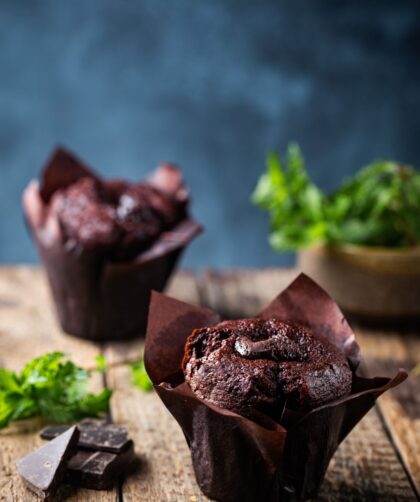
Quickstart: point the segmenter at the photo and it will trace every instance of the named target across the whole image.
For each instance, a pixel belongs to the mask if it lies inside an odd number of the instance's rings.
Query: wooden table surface
[[[63,490],[60,499],[73,502],[106,501],[186,501],[195,502],[207,500],[201,493],[195,481],[188,449],[180,429],[154,393],[145,393],[131,386],[127,363],[140,358],[143,348],[142,341],[96,345],[64,334],[57,325],[42,271],[32,266],[0,267],[0,366],[18,370],[32,357],[54,350],[66,351],[76,363],[88,368],[94,366],[96,354],[103,352],[110,366],[103,379],[98,373],[94,384],[98,389],[105,385],[114,389],[111,405],[111,417],[114,422],[126,424],[134,441],[140,461],[138,469],[113,490],[99,492],[70,488]],[[413,374],[403,385],[381,397],[376,405],[343,442],[332,460],[318,500],[327,501],[401,501],[418,500],[420,491],[420,377]],[[291,269],[247,270],[229,272],[209,271],[198,273],[180,271],[172,281],[166,293],[184,301],[214,308],[230,318],[252,316],[289,284],[297,272]],[[387,332],[354,326],[363,357],[361,371],[368,375],[392,376],[399,366],[411,370],[420,359],[420,332]],[[16,460],[42,443],[35,430],[24,431],[13,428],[0,434],[0,501],[20,502],[36,499],[23,487],[15,469]]]

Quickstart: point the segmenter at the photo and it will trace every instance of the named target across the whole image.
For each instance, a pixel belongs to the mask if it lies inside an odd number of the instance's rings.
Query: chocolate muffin
[[[169,163],[160,164],[144,181],[132,182],[102,178],[69,151],[59,147],[53,154],[40,174],[39,180],[32,180],[24,191],[23,202],[25,216],[47,274],[59,320],[64,331],[79,337],[97,341],[127,338],[144,335],[151,290],[162,291],[187,245],[201,232],[202,228],[189,214],[189,194],[180,169]]]
[[[152,293],[144,355],[145,367],[162,402],[181,427],[189,448],[196,478],[203,493],[212,500],[223,502],[267,502],[316,500],[330,461],[342,441],[374,405],[380,395],[404,381],[408,373],[400,369],[394,378],[362,378],[357,375],[361,354],[353,332],[334,300],[308,276],[300,274],[288,287],[273,298],[256,319],[220,322],[220,316],[213,310],[185,303],[157,292]],[[235,307],[240,308],[240,296]]]
[[[91,177],[82,177],[74,183],[63,189],[55,192],[51,200],[50,211],[57,218],[63,237],[69,249],[76,248],[103,253],[116,260],[129,260],[146,249],[165,231],[172,227],[186,216],[186,202],[184,198],[179,199],[159,189],[149,182],[131,183],[120,181],[100,181]],[[168,164],[163,168],[170,171],[177,168]]]
[[[183,368],[186,381],[197,396],[221,407],[248,416],[256,410],[266,413],[276,419],[280,416],[285,405],[290,409],[306,411],[347,395],[351,392],[352,380],[352,372],[345,357],[335,346],[301,326],[276,319],[265,320],[257,318],[222,322],[213,327],[195,329],[186,342],[183,363]]]

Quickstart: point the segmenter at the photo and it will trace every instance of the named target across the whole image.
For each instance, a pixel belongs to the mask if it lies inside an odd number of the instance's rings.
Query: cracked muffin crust
[[[100,182],[94,178],[83,177],[65,189],[57,191],[52,198],[50,210],[56,215],[63,235],[69,247],[79,246],[88,250],[95,250],[108,253],[116,260],[130,259],[146,249],[165,231],[169,229],[185,217],[186,204],[148,182],[132,183],[117,181]],[[175,169],[168,164],[165,169]]]
[[[316,337],[307,329],[301,326],[276,319],[265,320],[257,318],[222,322],[215,326],[196,329],[189,337],[186,343],[183,364],[183,369],[186,381],[197,396],[219,406],[248,416],[255,410],[264,412],[276,419],[280,416],[285,404],[290,409],[306,411],[344,396],[350,393],[352,382],[352,372],[346,359],[335,346],[326,340]]]

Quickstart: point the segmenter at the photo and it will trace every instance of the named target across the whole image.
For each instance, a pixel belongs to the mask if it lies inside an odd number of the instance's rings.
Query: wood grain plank
[[[418,495],[420,494],[420,376],[412,374],[404,384],[383,395],[377,402],[378,409],[407,470]],[[389,375],[395,373],[400,366],[410,370],[420,361],[420,336],[416,333],[405,332],[401,333],[368,329],[359,326],[355,326],[356,335],[362,348],[363,358],[362,371],[369,376],[378,375]]]
[[[331,463],[319,499],[327,501],[352,500],[416,500],[409,481],[382,426],[384,421],[415,484],[419,484],[419,379],[412,378],[411,383],[400,387],[397,393],[388,393],[379,400],[377,408],[371,411],[343,443]],[[108,384],[116,389],[111,406],[114,420],[126,424],[136,442],[136,448],[142,462],[136,472],[127,478],[122,487],[124,501],[162,500],[167,501],[206,501],[195,482],[188,449],[181,431],[154,393],[145,394],[131,386],[128,368],[121,364],[138,358],[142,353],[144,343],[140,340],[129,343],[107,345],[105,352],[111,366],[107,376]],[[17,370],[29,359],[50,350],[64,350],[79,364],[86,367],[93,366],[95,356],[100,350],[99,346],[63,334],[57,325],[42,272],[32,267],[2,267],[0,271],[0,364]],[[198,289],[193,272],[182,272],[175,276],[168,289],[168,294],[191,303],[205,303],[230,317],[253,316],[296,276],[295,270],[266,269],[262,271],[243,270],[224,273],[209,271],[201,276]],[[416,333],[402,337],[399,333],[384,334],[355,327],[365,358],[365,368],[376,374],[392,374],[397,365],[412,367],[418,358],[419,340]],[[15,473],[14,466],[15,460],[41,443],[35,431],[24,432],[11,430],[8,434],[0,433],[0,501],[14,501],[29,500]],[[104,501],[119,500],[116,491],[106,492],[78,491],[66,489],[59,499],[75,501]],[[99,388],[102,384],[98,376],[95,385]]]
[[[381,423],[381,417],[377,409],[373,409],[352,432],[339,448],[330,466],[320,494],[320,500],[416,500],[411,484]],[[200,288],[203,302],[208,306],[231,318],[254,316],[298,274],[292,269],[288,270],[236,271],[225,273],[208,271],[201,279]],[[365,337],[361,336],[360,341],[363,353],[367,342]],[[383,410],[390,397],[379,399]],[[372,351],[378,342],[377,338],[372,344]],[[405,424],[412,430],[413,426],[410,422]],[[391,347],[388,356],[394,351],[395,347]],[[392,375],[393,371],[388,370],[385,374]],[[414,452],[407,452],[408,457]]]
[[[154,391],[146,393],[133,387],[130,382],[130,376],[128,367],[112,367],[107,376],[109,384],[114,390],[114,395],[112,399],[112,416],[114,421],[126,425],[136,445],[136,453],[140,460],[137,471],[126,479],[122,486],[123,502],[157,501],[162,502],[188,501],[193,502],[203,502],[208,499],[202,494],[195,480],[189,450],[181,430],[176,422],[166,409]]]
[[[100,351],[100,347],[96,344],[73,337],[64,333],[61,329],[57,321],[44,274],[40,268],[26,266],[18,266],[14,267],[0,267],[0,366],[6,366],[12,369],[20,369],[24,363],[39,355],[56,350],[65,352],[79,365],[89,368],[95,366],[95,357]]]
[[[37,419],[18,422],[8,430],[0,431],[0,502],[18,502],[36,500],[32,493],[25,488],[15,468],[16,461],[28,453],[45,443],[39,436],[39,430],[47,423]],[[117,491],[115,490],[97,492],[85,489],[79,489],[63,486],[55,497],[54,502],[64,501],[69,502],[115,502],[117,499]],[[103,387],[101,374],[92,375],[91,389],[96,392]]]
[[[146,393],[132,386],[129,368],[119,364],[133,357],[137,358],[142,355],[144,346],[143,339],[124,346],[124,344],[109,344],[106,348],[106,357],[110,368],[107,374],[108,385],[115,390],[111,403],[111,411],[113,420],[118,423],[122,423],[128,427],[130,435],[135,440],[136,452],[140,460],[137,471],[125,480],[122,486],[123,502],[157,501],[168,502],[180,501],[199,502],[208,500],[201,492],[195,481],[189,450],[181,430],[154,392]],[[167,294],[190,303],[198,303],[199,299],[194,276],[192,272],[180,272],[175,277],[167,289]]]
[[[95,365],[95,356],[101,351],[97,345],[63,334],[56,322],[43,273],[37,268],[23,266],[0,268],[0,366],[20,371],[24,364],[34,357],[55,350],[64,351],[78,364],[87,368]],[[43,442],[38,436],[39,431],[44,422],[36,419],[19,422],[9,429],[0,432],[0,502],[18,502],[34,500],[34,496],[25,488],[16,472],[15,463],[21,457],[40,446]],[[64,487],[55,498],[56,502],[63,500],[74,502],[109,502],[117,500],[117,492],[113,490],[106,492],[94,492],[89,490]],[[97,391],[104,387],[102,375],[94,374],[91,380],[91,390]]]
[[[143,338],[126,341],[107,343],[103,345],[103,352],[105,357],[109,364],[116,365],[136,361],[143,355]],[[174,275],[166,288],[165,293],[184,302],[196,304],[199,302],[199,297],[194,272],[186,270],[183,270]]]
[[[185,302],[198,305],[200,303],[200,299],[198,293],[196,278],[195,272],[190,270],[181,270],[175,274],[170,281],[164,293]]]
[[[200,295],[200,300],[202,304],[232,318],[237,318],[243,316],[245,312],[258,313],[281,291],[287,287],[298,275],[297,270],[290,268],[276,269],[268,268],[257,271],[250,269],[242,269],[226,271],[208,270],[198,276],[198,284]],[[237,294],[240,289],[240,303]]]
[[[317,500],[328,502],[350,501],[357,502],[362,500],[377,501],[415,501],[416,497],[401,465],[396,458],[394,449],[384,432],[378,413],[374,408],[361,421],[339,447],[330,464]]]

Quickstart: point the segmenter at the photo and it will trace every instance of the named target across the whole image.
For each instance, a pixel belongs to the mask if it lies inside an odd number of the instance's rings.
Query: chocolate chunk
[[[77,424],[80,434],[78,445],[79,447],[116,453],[124,450],[129,442],[127,428],[124,426],[113,424],[106,424],[104,421],[92,419],[85,419]],[[69,428],[69,425],[49,425],[43,429],[40,433],[41,438],[49,440],[54,438]]]
[[[98,490],[111,489],[116,483],[118,478],[135,458],[133,442],[129,441],[124,450],[117,454],[115,453],[100,451],[92,451],[79,449],[75,455],[69,460],[64,480],[64,482],[73,485]]]
[[[26,486],[34,492],[44,500],[53,496],[62,480],[65,473],[67,461],[76,452],[79,435],[79,431],[75,425],[49,443],[30,453],[17,462],[17,471],[22,478]]]

